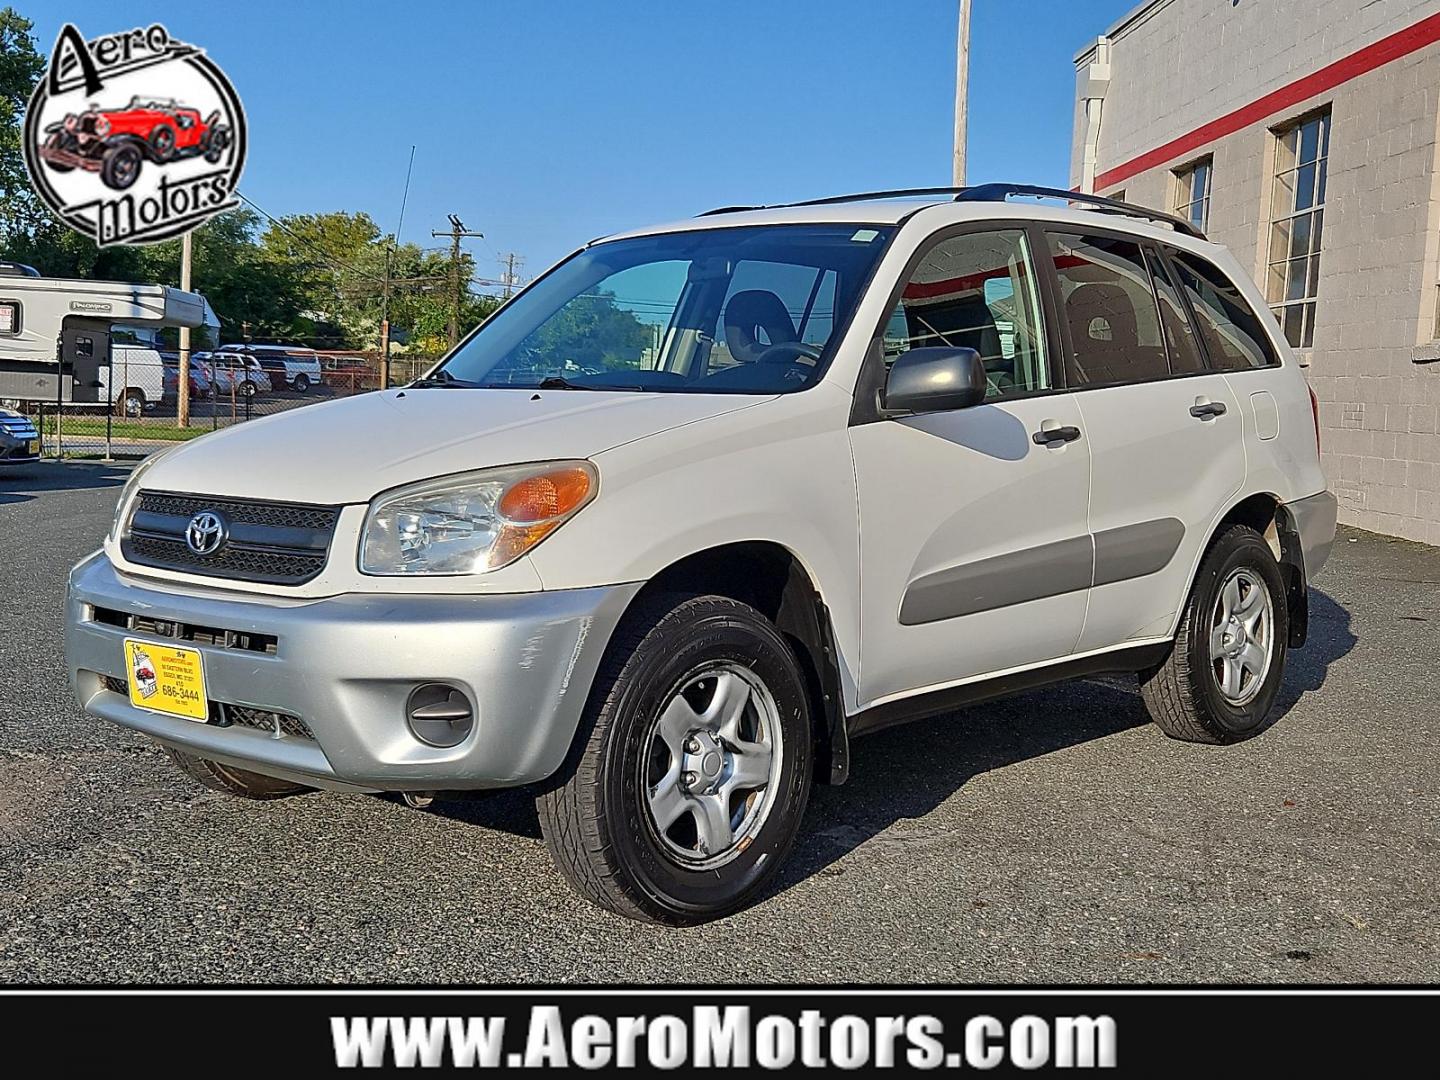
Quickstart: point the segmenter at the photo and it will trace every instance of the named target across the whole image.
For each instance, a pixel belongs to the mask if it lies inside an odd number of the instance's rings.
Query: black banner
[[[1283,1070],[1425,1066],[1437,996],[1435,991],[1223,990],[802,989],[648,990],[477,989],[455,991],[244,989],[196,989],[0,991],[13,1051],[53,1053],[56,1064],[114,1066],[125,1061],[229,1072],[234,1069],[453,1068],[533,1072],[565,1070],[646,1074],[703,1071],[845,1072],[1102,1071],[1154,1075],[1161,1069]]]

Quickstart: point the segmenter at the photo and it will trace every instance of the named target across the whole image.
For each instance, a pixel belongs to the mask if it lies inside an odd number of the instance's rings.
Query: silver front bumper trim
[[[571,744],[603,650],[640,583],[547,592],[483,595],[347,595],[309,600],[171,587],[120,572],[99,551],[72,570],[67,601],[66,654],[71,685],[84,711],[149,735],[168,745],[253,770],[323,787],[371,790],[467,789],[518,785],[544,779],[560,766]],[[245,727],[203,724],[134,708],[126,695],[107,689],[104,677],[125,680],[122,640],[127,636],[173,640],[93,620],[96,606],[161,621],[276,637],[274,654],[185,641],[203,654],[207,692],[214,702],[298,715],[315,735],[313,741]],[[478,721],[470,737],[454,748],[435,748],[413,738],[405,723],[405,703],[415,684],[446,682],[469,696]]]

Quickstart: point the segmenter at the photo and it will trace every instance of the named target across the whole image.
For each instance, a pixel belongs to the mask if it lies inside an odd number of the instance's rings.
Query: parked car
[[[303,394],[324,383],[323,371],[317,352],[300,346],[230,344],[222,346],[218,351],[236,353],[254,358],[269,375],[273,389],[278,390],[290,389]]]
[[[101,382],[110,386],[104,398],[110,401],[118,415],[135,419],[161,402],[165,395],[165,386],[161,353],[155,349],[139,345],[115,343],[111,345],[111,364],[108,372],[102,366],[100,374]]]
[[[254,357],[239,353],[218,350],[205,354],[205,361],[216,377],[216,391],[222,396],[253,397],[261,391],[271,389],[270,376]]]
[[[213,396],[213,388],[204,361],[192,352],[189,365],[190,388],[189,393],[192,400],[204,400]],[[163,358],[164,398],[173,401],[177,396],[179,361],[178,354],[173,352],[158,353]]]
[[[32,463],[39,459],[41,450],[40,434],[29,417],[17,411],[0,407],[0,466],[9,466]]]
[[[93,108],[79,114],[67,114],[63,120],[50,125],[39,153],[49,168],[62,173],[78,168],[98,173],[103,183],[114,190],[125,190],[134,184],[146,159],[159,166],[202,154],[210,164],[219,162],[232,137],[228,126],[220,123],[218,109],[202,120],[199,112],[170,100],[158,100],[135,97],[128,105],[117,109]]]
[[[314,788],[400,792],[418,806],[440,791],[536,784],[539,821],[560,873],[586,898],[631,918],[686,924],[731,912],[762,894],[793,846],[813,783],[840,783],[866,755],[856,736],[986,698],[1098,673],[1134,673],[1153,721],[1169,736],[1211,744],[1245,741],[1269,725],[1289,652],[1307,640],[1307,588],[1333,544],[1336,504],[1321,472],[1316,399],[1261,295],[1233,257],[1180,218],[1068,191],[994,185],[723,212],[591,243],[524,290],[418,382],[228,429],[150,458],[131,474],[103,549],[74,568],[68,589],[67,664],[83,709],[155,737],[189,777],[235,795],[264,799]],[[124,642],[158,637],[178,661],[150,706],[128,684]],[[678,265],[686,286],[658,313],[648,283]],[[948,753],[967,733],[958,723],[929,728],[934,753]],[[1035,697],[1033,724],[1065,725],[1066,715]],[[1077,200],[1069,207],[1007,201],[1015,194]]]

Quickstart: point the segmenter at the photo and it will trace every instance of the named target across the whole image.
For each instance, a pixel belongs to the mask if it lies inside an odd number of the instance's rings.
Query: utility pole
[[[483,233],[467,230],[456,214],[447,215],[451,225],[450,231],[431,231],[432,237],[449,237],[451,241],[451,282],[453,307],[448,326],[449,348],[453,350],[458,342],[461,305],[463,286],[460,273],[460,242],[462,238],[483,238]]]
[[[516,265],[523,266],[524,259],[513,252],[508,252],[502,263],[506,267],[502,278],[503,288],[503,299],[509,300],[520,283]]]
[[[190,329],[182,326],[179,331],[179,365],[177,373],[177,427],[184,428],[188,426],[190,413]],[[191,287],[192,259],[192,232],[186,232],[182,238],[180,281],[180,290],[188,292]]]
[[[381,345],[382,357],[380,375],[380,389],[388,389],[390,382],[390,305],[393,246],[387,246],[385,257],[382,300]]]
[[[968,72],[971,0],[959,0],[959,23],[958,27],[952,180],[953,187],[963,187],[966,182],[966,162],[968,107]]]

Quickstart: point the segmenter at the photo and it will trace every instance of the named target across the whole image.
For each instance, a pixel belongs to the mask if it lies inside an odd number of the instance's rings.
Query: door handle
[[[1226,405],[1222,402],[1197,401],[1189,410],[1191,416],[1206,421],[1225,414],[1227,410]]]
[[[1049,446],[1074,441],[1081,437],[1081,430],[1075,426],[1060,426],[1046,427],[1042,425],[1041,429],[1032,434],[1032,441],[1038,445]]]

